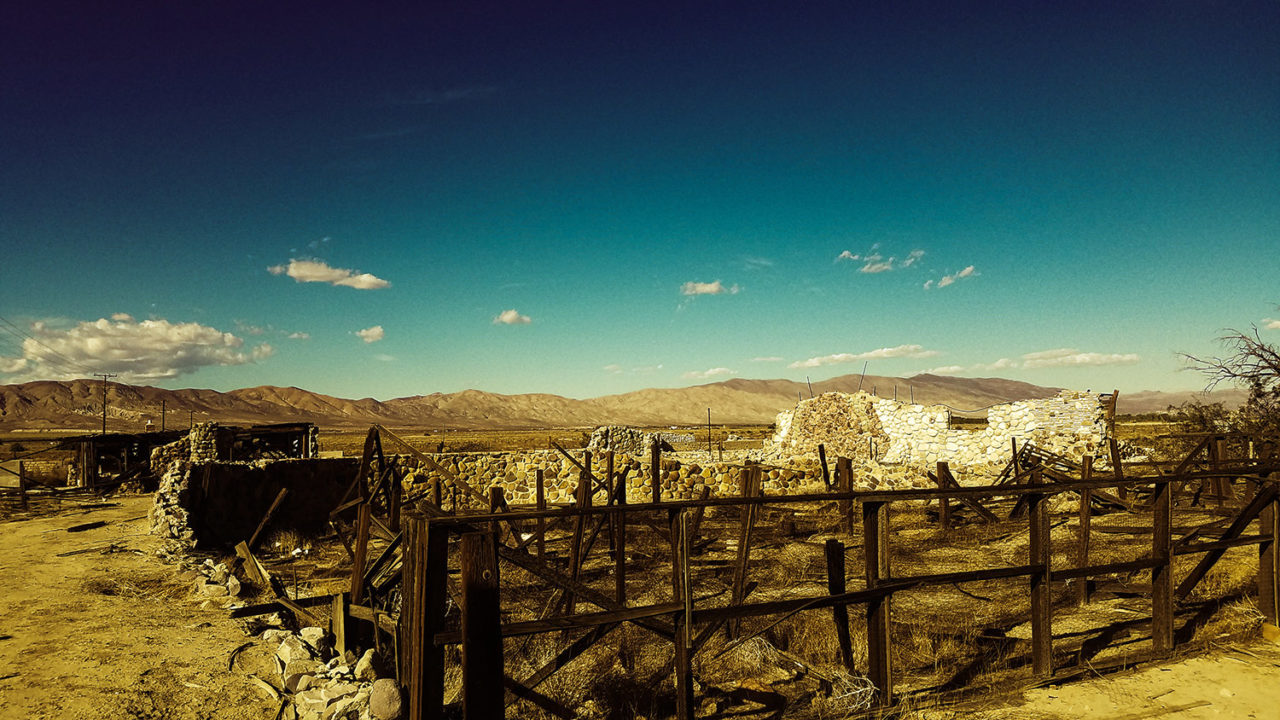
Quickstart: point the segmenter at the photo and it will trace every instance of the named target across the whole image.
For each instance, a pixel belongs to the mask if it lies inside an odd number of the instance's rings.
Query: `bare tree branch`
[[[1203,358],[1187,354],[1182,354],[1193,368],[1208,377],[1207,391],[1224,382],[1247,386],[1251,392],[1251,396],[1259,398],[1280,395],[1280,349],[1261,340],[1257,327],[1253,325],[1251,334],[1231,329],[1218,340],[1232,352],[1224,357]]]

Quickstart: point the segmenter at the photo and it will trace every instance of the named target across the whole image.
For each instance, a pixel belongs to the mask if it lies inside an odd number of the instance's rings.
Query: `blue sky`
[[[582,397],[743,377],[817,379],[856,372],[904,376],[926,371],[1125,392],[1202,388],[1203,379],[1180,369],[1179,352],[1212,353],[1222,329],[1258,326],[1264,340],[1280,343],[1280,72],[1280,5],[1273,2],[997,3],[610,3],[381,5],[146,2],[92,10],[56,4],[0,9],[0,383],[116,372],[126,381],[170,387],[293,385],[340,396],[387,398],[471,388]]]

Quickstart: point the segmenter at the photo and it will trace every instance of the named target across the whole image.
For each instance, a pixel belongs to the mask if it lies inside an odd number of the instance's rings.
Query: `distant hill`
[[[1121,392],[1117,405],[1117,413],[1122,414],[1133,414],[1163,412],[1172,406],[1177,406],[1193,400],[1211,403],[1221,403],[1230,408],[1240,407],[1248,398],[1248,390],[1229,388],[1206,393],[1199,391],[1168,392],[1154,391],[1145,391],[1128,394]]]
[[[945,404],[956,410],[982,411],[992,404],[1053,395],[1059,390],[997,378],[956,378],[923,374],[908,378],[849,375],[809,384],[787,380],[735,379],[687,388],[651,389],[581,400],[546,394],[503,395],[474,390],[445,394],[438,393],[380,401],[368,398],[356,400],[333,397],[293,387],[256,387],[225,392],[197,389],[167,390],[153,387],[108,384],[108,430],[139,431],[150,418],[159,429],[162,404],[167,412],[167,427],[184,427],[190,419],[242,425],[305,421],[328,427],[356,427],[377,423],[397,427],[476,429],[509,429],[555,427],[587,427],[605,424],[654,425],[685,425],[705,423],[708,407],[714,423],[761,424],[772,422],[779,411],[793,407],[799,398],[830,391],[874,391],[878,396],[925,404]],[[0,429],[95,429],[101,425],[101,383],[90,380],[42,381],[0,386]]]

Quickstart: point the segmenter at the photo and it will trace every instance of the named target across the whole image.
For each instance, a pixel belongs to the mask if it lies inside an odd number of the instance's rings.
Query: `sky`
[[[1222,352],[1216,339],[1231,327],[1280,343],[1280,2],[1010,2],[172,3],[10,3],[0,10],[0,384],[112,374],[120,381],[171,388],[294,386],[341,397],[383,399],[466,389],[585,397],[738,378],[816,380],[847,374],[1002,377],[1051,386],[1126,392],[1204,388],[1181,355]]]

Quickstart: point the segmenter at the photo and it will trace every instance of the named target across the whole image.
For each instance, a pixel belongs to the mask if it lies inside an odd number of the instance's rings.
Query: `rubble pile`
[[[330,645],[327,630],[317,627],[304,627],[295,634],[286,630],[267,630],[260,636],[264,642],[276,645],[274,657],[282,688],[292,696],[292,704],[286,707],[282,718],[297,720],[398,720],[402,715],[402,699],[397,681],[380,673],[378,659],[374,650],[368,650],[358,660],[351,652],[338,656]]]
[[[200,565],[189,562],[181,563],[187,568],[179,575],[182,579],[192,583],[192,592],[198,598],[204,598],[203,608],[224,607],[229,603],[237,601],[242,589],[241,583],[225,563],[215,563],[210,559],[206,559]]]

